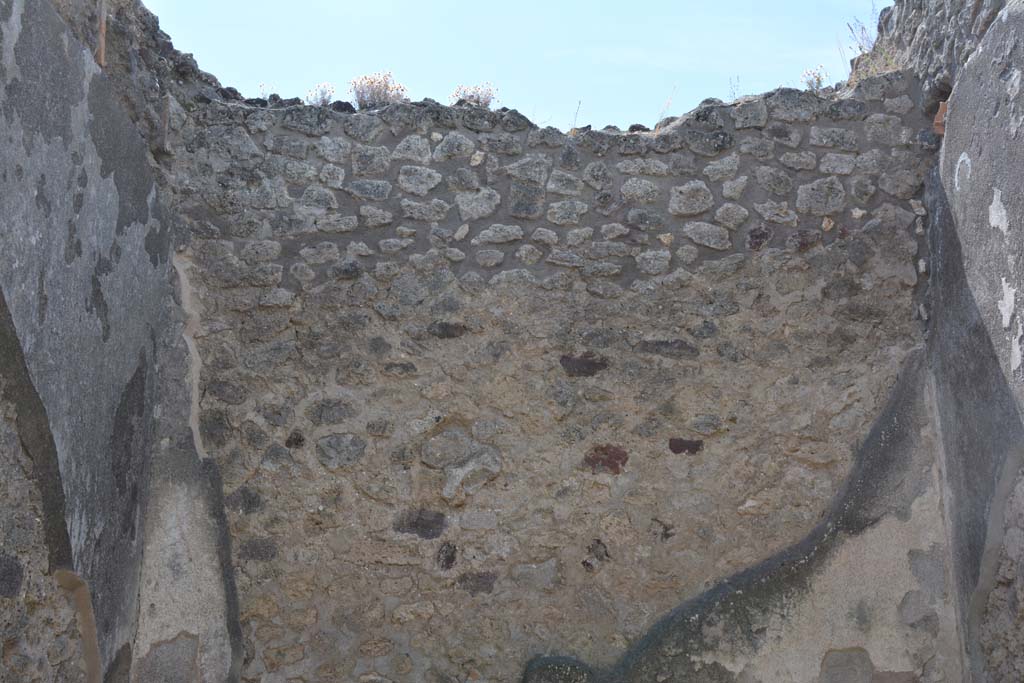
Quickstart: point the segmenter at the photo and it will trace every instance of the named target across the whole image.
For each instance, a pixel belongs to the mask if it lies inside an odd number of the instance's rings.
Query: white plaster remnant
[[[994,188],[993,200],[989,207],[989,220],[992,227],[998,229],[1006,236],[1009,230],[1009,223],[1008,214],[1004,205],[1001,199],[1001,190]]]
[[[4,63],[10,65],[15,71],[19,71],[17,63],[14,54],[14,49],[22,29],[22,16],[24,9],[24,0],[14,0],[12,10],[9,21],[3,29],[6,45],[3,45],[3,53],[0,57]],[[18,73],[11,73],[8,78],[12,80],[20,74]]]
[[[186,314],[186,322],[182,331],[182,335],[189,353],[189,376],[191,387],[190,425],[197,454],[204,460],[210,458],[204,446],[199,427],[200,383],[202,368],[202,360],[195,340],[201,329],[201,315],[197,306],[196,297],[189,275],[191,261],[187,254],[175,254],[172,258],[172,264],[178,275],[182,311]]]
[[[1006,86],[1008,95],[1011,101],[1016,99],[1020,91],[1021,81],[1021,69],[1014,68]]]
[[[1024,336],[1024,324],[1018,319],[1016,328],[1016,332],[1011,341],[1011,373],[1016,373],[1022,365],[1022,360],[1021,337]]]
[[[954,176],[954,185],[956,190],[960,191],[960,179],[961,167],[966,163],[966,179],[970,180],[972,168],[970,159],[966,152],[963,152],[960,156],[957,163]]]
[[[1011,137],[1015,139],[1024,121],[1024,114],[1016,115],[1011,109],[1010,120],[1010,129]]]
[[[1015,307],[1016,288],[1010,286],[1007,282],[1006,278],[1002,278],[1002,289],[1003,293],[1002,298],[998,303],[998,307],[1002,316],[1002,324],[1004,329],[1009,329]]]

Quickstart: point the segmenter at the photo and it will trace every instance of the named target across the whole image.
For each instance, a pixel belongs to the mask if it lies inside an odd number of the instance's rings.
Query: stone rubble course
[[[903,206],[919,194],[933,143],[925,119],[890,114],[887,103],[908,93],[908,79],[893,74],[862,85],[833,106],[816,96],[785,89],[730,106],[713,101],[649,134],[586,130],[570,136],[551,129],[502,130],[500,121],[480,132],[473,110],[434,108],[430,105],[396,105],[371,114],[319,113],[315,128],[294,125],[311,117],[304,106],[273,109],[213,101],[176,121],[174,167],[194,179],[179,208],[202,236],[241,241],[272,241],[281,245],[282,284],[289,287],[292,263],[287,256],[328,240],[337,246],[336,265],[318,261],[306,286],[317,286],[344,261],[346,270],[373,273],[379,260],[445,254],[458,278],[475,272],[488,281],[501,269],[527,272],[537,280],[570,270],[626,288],[631,282],[727,255],[749,253],[749,244],[784,248],[803,232],[818,232],[826,244],[858,231],[890,206]],[[666,267],[640,267],[651,262],[642,255],[664,248],[671,252]],[[674,253],[685,246],[697,248],[697,261],[682,262]],[[626,230],[607,238],[598,231],[606,224],[621,224]],[[223,141],[214,148],[205,145],[211,126]],[[567,240],[576,228],[591,229],[590,238]],[[519,226],[523,233],[495,232],[495,225]],[[826,216],[837,230],[821,229]],[[532,248],[522,249],[529,234]]]

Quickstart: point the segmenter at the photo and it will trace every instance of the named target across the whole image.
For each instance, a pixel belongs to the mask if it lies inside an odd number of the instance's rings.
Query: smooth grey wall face
[[[1013,1],[993,19],[970,59],[959,69],[949,103],[949,114],[940,167],[942,188],[935,188],[935,231],[931,238],[938,265],[935,310],[937,327],[932,342],[953,499],[951,532],[957,540],[957,565],[971,639],[977,649],[972,653],[977,677],[983,671],[994,680],[1012,680],[1024,675],[1024,664],[1011,652],[1019,652],[1024,641],[1024,630],[1012,606],[1019,596],[1021,562],[1019,504],[1010,499],[1024,463],[1024,442],[1019,416],[1024,400],[1024,371],[1021,360],[1024,331],[1019,292],[1024,291],[1024,266],[1021,249],[1024,201],[1019,190],[1024,163],[1024,102],[1020,92],[1024,68],[1024,5]]]
[[[147,236],[163,229],[154,206],[156,193],[138,134],[112,98],[88,52],[68,35],[62,21],[48,2],[13,2],[4,2],[7,18],[2,27],[4,99],[0,115],[0,136],[5,140],[0,158],[0,212],[5,227],[0,233],[0,278],[31,380],[44,405],[59,465],[72,568],[91,584],[106,662],[133,636],[138,574],[138,526],[152,413],[153,343],[169,293],[166,265],[154,264],[146,250]]]
[[[934,284],[932,292],[933,323],[930,350],[936,396],[937,417],[943,439],[946,484],[948,488],[951,550],[961,621],[975,680],[985,680],[985,671],[997,677],[1002,667],[992,659],[992,635],[985,626],[995,617],[984,613],[993,582],[1003,535],[1003,511],[1022,458],[1024,436],[1014,382],[1003,374],[999,351],[985,328],[985,313],[971,289],[965,269],[964,253],[947,199],[937,175],[929,184],[928,204],[931,214],[930,239],[934,256]],[[1001,637],[1015,638],[1005,633]]]
[[[129,670],[138,623],[143,516],[148,501],[152,453],[160,441],[176,442],[189,435],[187,417],[176,425],[158,426],[159,413],[172,414],[176,400],[187,402],[187,392],[177,396],[172,387],[188,385],[185,373],[169,377],[159,390],[161,366],[173,367],[174,349],[181,343],[171,281],[170,256],[171,221],[160,205],[146,145],[87,49],[75,40],[48,1],[3,0],[0,5],[0,289],[4,303],[3,380],[5,398],[15,406],[20,439],[33,458],[45,509],[50,570],[69,569],[83,577],[91,591],[103,664]],[[181,467],[179,486],[209,480],[209,474]]]

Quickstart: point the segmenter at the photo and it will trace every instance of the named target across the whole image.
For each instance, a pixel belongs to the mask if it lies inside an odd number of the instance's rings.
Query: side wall
[[[211,680],[224,680],[233,665],[229,634],[230,573],[224,573],[216,521],[208,511],[174,523],[185,536],[209,540],[203,552],[191,553],[190,563],[213,566],[213,580],[152,580],[157,567],[170,567],[175,546],[166,540],[147,549],[143,541],[149,527],[169,523],[167,506],[156,505],[170,478],[188,499],[187,508],[203,510],[195,501],[212,500],[211,508],[219,511],[219,481],[203,471],[192,445],[180,312],[174,302],[171,262],[173,218],[162,209],[145,144],[89,53],[69,32],[48,0],[3,0],[0,4],[0,222],[0,285],[8,327],[2,366],[5,399],[13,405],[20,442],[33,460],[44,516],[50,575],[59,570],[73,571],[89,586],[96,624],[82,624],[86,632],[95,632],[102,668],[110,680],[128,680],[133,658],[146,657],[149,639],[135,649],[137,634],[154,631],[150,611],[174,593],[176,602],[190,596],[206,630],[225,635],[210,647]],[[167,640],[194,626],[179,621],[158,639]],[[170,466],[173,477],[159,478]]]
[[[1024,676],[1024,622],[1019,611],[1024,591],[1024,516],[1022,438],[1019,415],[1024,404],[1024,370],[1022,366],[1024,331],[1019,293],[1024,291],[1024,265],[1020,248],[1024,237],[1024,201],[1018,189],[1024,166],[1024,100],[1021,96],[1021,79],[1024,72],[1024,4],[1013,2],[997,16],[959,73],[950,99],[947,133],[942,152],[941,181],[949,203],[948,218],[932,242],[945,252],[935,261],[957,267],[944,267],[934,308],[938,324],[934,345],[942,402],[942,429],[949,454],[948,479],[952,493],[953,531],[962,556],[958,560],[963,594],[968,598],[967,613],[975,680],[1018,680]]]
[[[934,114],[940,101],[946,100],[962,66],[975,50],[998,14],[1008,4],[1006,0],[895,0],[894,5],[881,10],[879,22],[879,50],[893,50],[901,63],[922,81],[924,92],[923,106],[930,114]]]

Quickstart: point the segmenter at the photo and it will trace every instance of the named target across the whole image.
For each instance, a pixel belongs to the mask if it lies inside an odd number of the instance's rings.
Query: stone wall
[[[1008,4],[1006,0],[895,0],[893,5],[882,10],[878,23],[880,49],[892,49],[901,63],[921,79],[925,97],[921,105],[931,113],[935,112],[938,102],[946,100],[962,66],[970,57],[1000,11]]]
[[[353,114],[306,106],[271,108],[222,101],[174,114],[175,172],[183,179],[179,206],[200,237],[267,241],[251,245],[264,277],[290,287],[314,287],[329,279],[352,279],[429,251],[446,260],[457,277],[539,280],[580,277],[593,294],[612,298],[631,284],[725,256],[739,262],[743,255],[775,247],[801,250],[847,236],[873,221],[911,228],[916,216],[908,201],[917,196],[935,139],[914,115],[907,80],[890,77],[864,83],[849,99],[831,102],[800,91],[785,89],[729,105],[711,100],[681,119],[668,119],[656,133],[580,130],[569,136],[551,128],[537,129],[516,112],[444,107],[430,103],[395,105],[378,112]]]
[[[172,109],[167,172],[194,240],[179,257],[195,290],[203,442],[220,464],[233,538],[246,654],[243,680],[373,676],[394,680],[511,680],[533,654],[573,654],[605,669],[678,603],[802,540],[825,515],[854,462],[854,448],[879,413],[909,351],[921,343],[917,307],[925,265],[920,189],[937,141],[915,109],[913,81],[891,76],[868,81],[838,101],[787,89],[729,104],[713,101],[653,132],[537,129],[516,112],[410,103],[371,113],[200,99]],[[921,663],[878,646],[907,626],[887,610],[917,583],[909,574],[858,608],[875,615],[873,630],[852,621],[826,639],[801,631],[814,655],[798,661],[748,666],[762,680],[816,675],[828,650],[868,646],[880,671],[914,671]],[[743,670],[747,654],[733,653],[729,668]],[[859,595],[844,610],[857,614]]]
[[[5,476],[0,484],[0,498],[3,502],[3,514],[0,518],[0,639],[3,643],[0,678],[5,683],[85,682],[78,627],[72,605],[51,575],[47,548],[42,496],[35,482],[34,464],[22,448],[15,425],[17,418],[12,405],[4,401],[0,418],[0,462]]]

